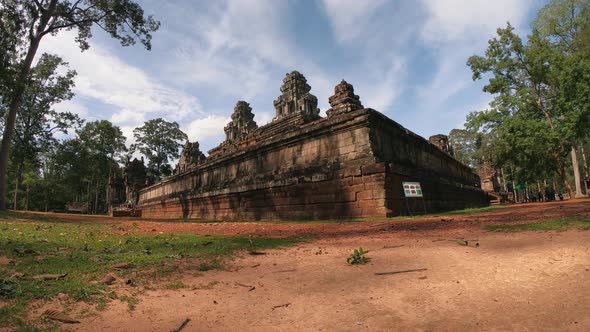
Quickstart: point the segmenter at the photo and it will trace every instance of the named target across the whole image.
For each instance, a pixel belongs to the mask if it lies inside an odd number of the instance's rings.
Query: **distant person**
[[[535,202],[536,200],[535,195],[531,190],[529,193],[529,201],[531,202]]]
[[[564,201],[562,200],[564,199],[562,193],[560,192],[559,191],[558,196],[560,201]]]
[[[543,195],[541,191],[539,191],[538,194],[538,200],[539,202],[543,202]]]
[[[551,199],[551,188],[545,188],[545,199],[546,201],[550,201]]]

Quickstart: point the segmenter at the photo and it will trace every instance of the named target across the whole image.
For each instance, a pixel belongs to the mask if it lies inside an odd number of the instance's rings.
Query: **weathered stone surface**
[[[439,134],[431,136],[430,137],[428,141],[435,146],[444,152],[449,154],[449,155],[453,156],[454,154],[453,150],[449,143],[449,140],[447,135]]]
[[[344,80],[339,84],[335,88],[334,95],[329,98],[331,109],[327,111],[327,116],[330,117],[336,115],[334,114],[349,112],[364,108],[360,101],[360,97],[354,94],[354,89],[352,85],[348,83]]]
[[[136,157],[132,160],[127,157],[123,171],[123,177],[126,190],[126,204],[132,206],[137,205],[139,198],[139,191],[148,185],[148,179],[145,166],[143,156],[139,161]]]
[[[273,121],[277,121],[296,113],[301,113],[307,122],[319,118],[319,110],[317,107],[318,101],[316,97],[310,93],[311,87],[307,84],[307,80],[302,74],[297,71],[292,72],[287,74],[280,89],[282,94],[274,101],[274,105],[276,112],[276,116]]]
[[[498,171],[492,166],[492,162],[488,159],[489,160],[484,160],[477,170],[478,175],[480,176],[481,182],[481,188],[486,192],[490,193],[497,192],[501,192],[500,176]]]
[[[180,157],[177,165],[174,171],[174,174],[183,173],[187,171],[188,169],[197,165],[206,160],[205,155],[200,151],[198,142],[192,142],[187,141],[184,146]]]
[[[421,181],[427,210],[432,211],[481,206],[487,204],[486,195],[478,188],[479,178],[470,169],[425,140],[375,110],[363,108],[351,85],[342,81],[331,99],[332,112],[329,117],[309,121],[309,114],[304,110],[290,113],[285,103],[298,98],[279,98],[276,118],[270,124],[254,129],[211,150],[208,158],[199,164],[141,191],[140,206],[143,217],[217,219],[221,220],[300,219],[317,219],[371,217],[382,217],[409,213],[403,195],[401,181]],[[301,81],[302,74],[295,72],[285,79],[282,92],[292,92],[295,79]]]
[[[242,101],[238,101],[231,116],[232,121],[227,125],[224,129],[226,136],[226,141],[230,142],[240,140],[258,127],[254,120],[254,115],[250,106],[248,102]]]

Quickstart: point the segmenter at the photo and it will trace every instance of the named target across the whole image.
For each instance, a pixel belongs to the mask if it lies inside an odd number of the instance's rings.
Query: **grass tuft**
[[[590,218],[576,217],[565,217],[567,218],[548,219],[538,223],[518,224],[486,225],[482,227],[487,230],[499,232],[510,232],[533,231],[563,231],[572,229],[581,230],[590,230]]]

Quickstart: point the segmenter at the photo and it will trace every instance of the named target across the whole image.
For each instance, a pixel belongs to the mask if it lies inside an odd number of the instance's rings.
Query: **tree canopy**
[[[568,191],[572,193],[568,171],[569,161],[567,157],[570,152],[575,154],[575,148],[588,134],[588,125],[590,118],[590,66],[588,55],[582,51],[585,38],[580,36],[587,32],[590,14],[588,1],[555,0],[542,9],[533,23],[533,30],[526,40],[517,35],[510,24],[497,30],[497,37],[490,40],[484,55],[471,56],[466,64],[472,69],[474,80],[488,78],[483,90],[495,96],[490,109],[473,113],[468,116],[466,125],[472,132],[478,132],[490,142],[486,148],[498,166],[508,165],[520,171],[521,180],[532,180],[532,173],[542,177],[553,172],[557,174]]]
[[[11,0],[0,0],[0,82],[0,92],[2,96],[2,104],[5,104],[7,109],[2,142],[0,149],[0,210],[5,209],[6,176],[12,139],[14,133],[17,115],[28,83],[32,65],[41,42],[45,36],[57,34],[65,30],[77,30],[76,40],[82,51],[89,48],[89,40],[92,36],[93,28],[101,29],[125,46],[131,45],[139,41],[147,50],[151,49],[151,33],[159,28],[160,23],[151,16],[145,16],[142,8],[135,1],[127,0],[35,0],[31,1]]]
[[[179,127],[179,124],[175,122],[169,122],[161,118],[146,121],[141,127],[134,129],[134,136],[136,143],[132,145],[131,151],[138,151],[148,158],[148,171],[150,175],[157,179],[171,174],[172,168],[168,162],[179,157],[181,147],[188,137]]]

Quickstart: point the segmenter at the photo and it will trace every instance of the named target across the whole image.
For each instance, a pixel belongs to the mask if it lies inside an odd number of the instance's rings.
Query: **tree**
[[[122,160],[125,152],[127,151],[125,144],[126,139],[119,127],[115,126],[108,120],[101,120],[87,123],[82,129],[78,131],[78,137],[88,152],[93,155],[115,162]]]
[[[541,9],[532,25],[543,37],[547,38],[558,51],[562,54],[566,64],[562,69],[563,74],[558,77],[559,85],[565,86],[558,92],[564,92],[568,94],[565,99],[560,95],[562,101],[567,102],[570,109],[584,118],[589,112],[584,112],[588,107],[588,79],[580,76],[588,75],[588,61],[589,57],[588,50],[588,28],[590,24],[590,1],[584,0],[554,0]],[[576,148],[579,144],[581,137],[578,131],[577,141],[571,142],[571,156],[575,187],[576,197],[583,197],[580,172]],[[587,123],[588,118],[580,120]],[[578,98],[577,93],[583,93]]]
[[[108,183],[109,175],[113,173],[113,170],[118,168],[118,161],[122,160],[125,152],[127,151],[125,144],[126,139],[123,135],[119,127],[115,126],[110,122],[106,120],[102,120],[88,123],[78,132],[78,140],[80,141],[86,164],[91,166],[83,177],[88,183],[88,188],[92,188],[94,195],[93,203],[89,198],[90,207],[92,205],[94,213],[100,212],[100,200],[106,196],[106,187]],[[106,211],[108,201],[104,203],[102,211]],[[89,189],[89,197],[91,196]]]
[[[78,33],[76,39],[82,51],[89,48],[88,40],[92,37],[92,27],[98,27],[120,41],[123,46],[133,45],[138,39],[149,51],[151,47],[151,33],[159,29],[159,23],[150,16],[146,18],[142,9],[138,4],[130,0],[34,0],[30,1],[14,0],[0,0],[0,8],[1,30],[5,30],[17,37],[12,44],[9,40],[10,49],[1,52],[8,55],[3,57],[9,64],[3,67],[10,67],[14,74],[7,97],[2,97],[9,100],[8,109],[0,152],[0,210],[4,210],[6,206],[6,175],[10,148],[15,126],[17,114],[21,104],[33,61],[43,38],[50,34],[56,34],[64,30],[76,29]],[[7,75],[0,73],[3,77]]]
[[[71,99],[73,95],[72,89],[74,84],[75,71],[68,70],[63,76],[58,74],[59,67],[67,67],[67,63],[63,62],[61,58],[53,55],[43,54],[36,65],[32,70],[24,93],[16,122],[10,166],[11,178],[15,185],[14,196],[14,208],[17,209],[19,186],[22,179],[25,163],[34,168],[29,171],[37,172],[39,163],[38,154],[56,141],[53,135],[57,132],[67,134],[69,129],[74,129],[81,125],[82,121],[78,116],[69,112],[57,112],[51,107],[61,101]],[[6,108],[0,107],[0,122],[4,121]]]
[[[455,158],[473,169],[477,168],[480,163],[479,149],[481,144],[481,133],[474,131],[463,129],[452,129],[449,134],[449,143],[452,147]]]
[[[526,153],[519,157],[537,159],[548,152],[548,157],[555,165],[555,170],[571,196],[572,189],[566,173],[567,162],[566,158],[578,136],[586,125],[589,114],[588,107],[581,107],[573,96],[586,88],[576,79],[572,79],[572,73],[576,77],[587,75],[586,65],[578,66],[548,39],[544,37],[536,30],[530,35],[526,44],[514,32],[510,24],[504,29],[498,29],[498,37],[491,40],[484,56],[471,56],[467,63],[472,68],[474,80],[481,79],[484,74],[490,74],[489,82],[484,87],[484,91],[495,95],[494,101],[496,108],[479,120],[486,120],[496,128],[503,139],[512,143],[507,149],[516,155]],[[529,153],[536,150],[543,153],[536,157]],[[539,166],[543,161],[533,166]],[[543,150],[538,150],[541,145]]]
[[[169,163],[172,159],[178,158],[180,154],[179,151],[183,144],[188,138],[186,134],[179,129],[178,123],[174,122],[169,122],[161,118],[146,121],[142,127],[134,128],[134,136],[137,142],[130,147],[133,152],[138,151],[144,155],[148,161],[148,171],[155,179],[159,179],[163,177],[171,174],[172,169]]]

